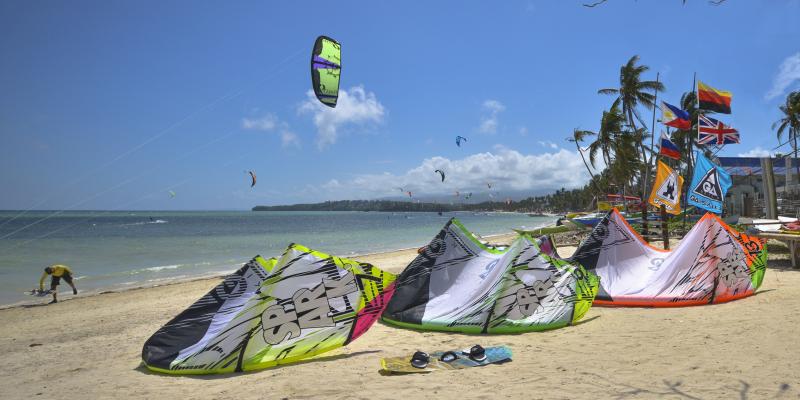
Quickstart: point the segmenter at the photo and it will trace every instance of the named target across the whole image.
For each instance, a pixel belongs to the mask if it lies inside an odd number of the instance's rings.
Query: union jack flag
[[[698,144],[714,144],[719,145],[740,143],[740,139],[738,131],[713,118],[700,114],[698,118]]]

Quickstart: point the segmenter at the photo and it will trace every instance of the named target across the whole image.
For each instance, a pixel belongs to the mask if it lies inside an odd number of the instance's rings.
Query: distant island
[[[320,203],[270,206],[256,206],[251,209],[255,211],[369,211],[392,212],[438,212],[461,211],[517,211],[510,206],[501,202],[487,202],[471,204],[458,204],[440,203],[401,201],[380,200],[343,200],[339,201],[328,201]]]
[[[254,206],[251,211],[366,211],[387,212],[433,212],[476,211],[484,212],[495,211],[501,212],[546,213],[557,213],[570,210],[581,209],[589,202],[585,198],[585,192],[580,189],[569,191],[563,189],[551,195],[531,197],[518,201],[488,201],[477,203],[456,203],[420,202],[389,200],[351,200],[329,201],[318,203],[269,206]]]

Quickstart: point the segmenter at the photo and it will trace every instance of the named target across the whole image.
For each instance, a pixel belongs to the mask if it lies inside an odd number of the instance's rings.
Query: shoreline
[[[79,291],[79,295],[75,296],[68,290],[59,293],[59,303],[85,298],[89,298],[114,293],[123,293],[131,291],[178,285],[182,284],[213,280],[221,280],[228,275],[236,271],[242,265],[239,265],[231,270],[189,277],[177,278],[164,278],[164,281],[151,284],[142,284],[125,287],[110,286],[105,288],[96,289],[85,292]],[[365,257],[375,257],[379,258],[392,256],[399,253],[407,252],[413,250],[415,253],[419,246],[412,247],[345,256],[343,257],[354,260]],[[7,304],[0,304],[0,311],[9,309],[22,308],[39,305],[50,300],[52,296],[49,295],[40,297],[34,297],[30,300],[26,300]],[[509,233],[504,233],[481,236],[481,238],[489,240],[507,240],[507,238],[516,236],[518,234],[513,231]],[[383,269],[379,264],[374,266]],[[58,286],[63,288],[66,284]]]

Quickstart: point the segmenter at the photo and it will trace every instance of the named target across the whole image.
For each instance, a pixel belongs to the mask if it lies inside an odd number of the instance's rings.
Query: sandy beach
[[[617,309],[593,307],[580,324],[552,331],[514,335],[483,336],[403,330],[378,323],[352,344],[309,361],[255,372],[208,376],[168,376],[150,372],[141,365],[140,354],[144,341],[163,324],[217,284],[220,279],[208,279],[151,288],[81,297],[49,306],[27,306],[0,310],[0,351],[7,359],[0,368],[1,396],[7,399],[30,398],[147,398],[236,399],[407,398],[548,398],[692,398],[800,398],[800,336],[797,329],[800,318],[800,271],[791,269],[783,247],[771,245],[768,269],[763,285],[756,296],[722,305],[669,309]],[[431,351],[467,347],[473,344],[510,346],[514,352],[513,363],[459,371],[405,376],[386,376],[379,374],[380,357],[411,354],[415,350]],[[414,249],[355,257],[398,274],[416,254]],[[559,247],[562,256],[569,256],[575,248]],[[492,238],[497,244],[509,240],[513,235]]]

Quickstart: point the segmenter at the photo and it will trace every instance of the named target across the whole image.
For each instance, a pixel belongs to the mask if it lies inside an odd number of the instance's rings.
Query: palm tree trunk
[[[641,154],[641,158],[644,165],[649,165],[643,141],[640,141],[639,146],[639,150]],[[632,109],[629,108],[627,111],[628,117],[629,122],[633,131],[636,132],[637,130]],[[645,183],[642,181],[639,182],[640,190],[643,194],[644,188]],[[640,170],[640,176],[643,177],[645,176],[644,170]]]
[[[578,143],[577,140],[575,142],[577,150],[581,156],[583,162],[586,168],[590,175],[591,179],[592,185],[598,193],[598,194],[601,193],[597,185],[594,174],[592,172],[586,160],[585,159],[583,152],[582,152]]]
[[[792,134],[793,140],[794,152],[794,156],[795,160],[791,160],[796,163],[796,170],[798,177],[799,180],[800,178],[800,163],[796,162],[798,150],[797,141],[797,132],[793,130],[790,130],[790,134]],[[789,184],[787,181],[787,188]]]

